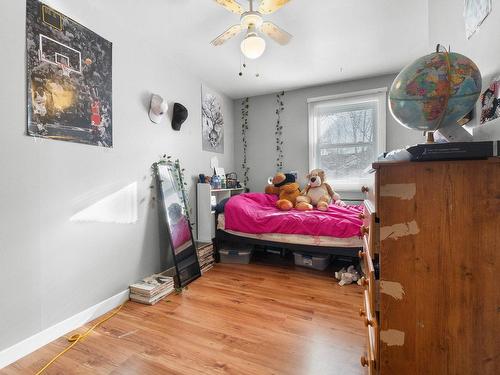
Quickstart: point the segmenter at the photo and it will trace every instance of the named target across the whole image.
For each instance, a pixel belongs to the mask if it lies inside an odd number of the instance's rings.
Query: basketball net
[[[70,75],[70,71],[71,71],[69,67],[67,65],[63,63],[59,63],[59,67],[61,68],[63,75],[64,76],[65,76],[69,77]]]

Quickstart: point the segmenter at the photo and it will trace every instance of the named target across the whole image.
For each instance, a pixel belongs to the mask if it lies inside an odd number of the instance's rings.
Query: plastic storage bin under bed
[[[327,254],[312,254],[308,253],[294,252],[295,265],[301,266],[322,271],[326,269],[330,263],[331,256]]]
[[[219,251],[220,257],[220,263],[245,264],[249,264],[252,254],[252,249],[222,249]]]

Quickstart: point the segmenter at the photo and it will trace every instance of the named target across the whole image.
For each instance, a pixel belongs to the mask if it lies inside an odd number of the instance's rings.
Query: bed
[[[259,245],[275,247],[318,253],[348,256],[355,257],[362,246],[360,229],[362,222],[359,216],[362,212],[361,206],[353,205],[342,207],[331,205],[327,212],[315,211],[304,212],[293,210],[286,213],[275,208],[276,196],[260,193],[245,193],[233,197],[224,205],[224,210],[216,215],[216,232],[215,243],[216,255],[224,242],[243,245]]]

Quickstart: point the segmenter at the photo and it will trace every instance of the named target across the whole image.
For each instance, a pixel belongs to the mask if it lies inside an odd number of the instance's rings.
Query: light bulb
[[[261,37],[254,33],[248,33],[244,40],[242,41],[240,46],[242,52],[247,58],[252,59],[256,59],[260,57],[264,53],[266,46],[265,40]]]

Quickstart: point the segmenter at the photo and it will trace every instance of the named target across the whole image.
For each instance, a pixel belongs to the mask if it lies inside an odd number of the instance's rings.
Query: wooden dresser
[[[365,288],[363,305],[360,314],[367,328],[367,349],[361,358],[361,364],[369,369],[370,374],[393,375],[406,374],[482,374],[500,374],[500,158],[485,160],[421,162],[397,162],[375,163],[370,175],[372,182],[361,190],[365,193],[364,234],[364,250],[360,252],[366,275],[363,281]]]

